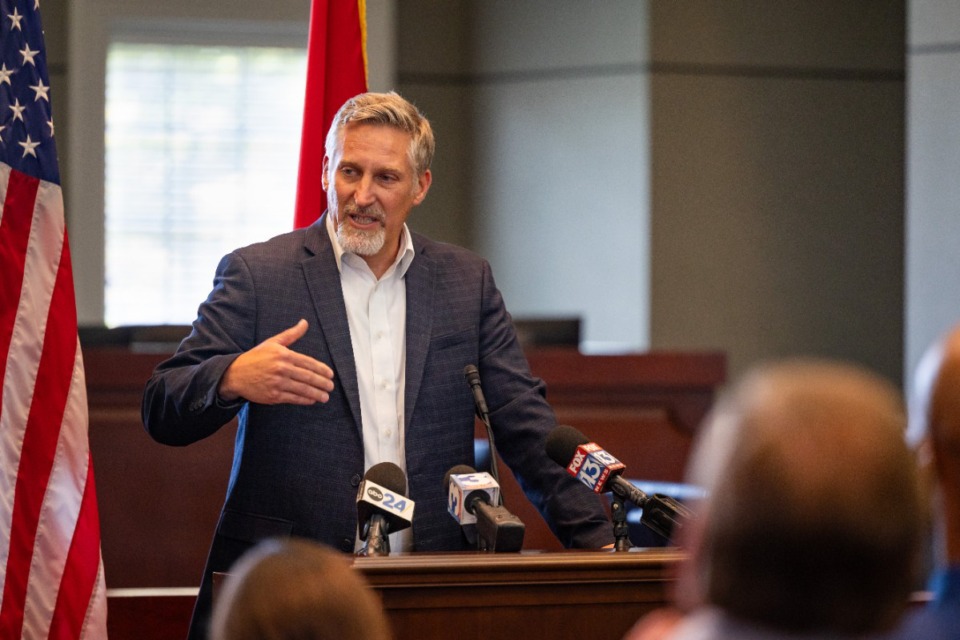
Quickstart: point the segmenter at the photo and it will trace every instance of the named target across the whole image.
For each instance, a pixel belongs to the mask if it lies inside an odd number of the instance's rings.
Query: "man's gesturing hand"
[[[305,335],[309,324],[302,318],[296,325],[268,339],[241,355],[228,367],[221,380],[218,390],[220,398],[228,402],[241,398],[255,403],[272,404],[286,403],[304,405],[327,401],[334,387],[332,369],[327,365],[311,357],[292,351],[288,347]]]

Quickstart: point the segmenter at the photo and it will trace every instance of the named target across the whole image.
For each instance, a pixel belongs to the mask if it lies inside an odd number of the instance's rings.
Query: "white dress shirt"
[[[406,299],[405,274],[414,257],[412,239],[408,229],[404,224],[397,259],[378,281],[361,256],[344,251],[337,240],[332,218],[328,214],[326,227],[335,253],[340,274],[358,380],[365,461],[365,470],[380,462],[392,462],[406,473],[404,437],[405,343]],[[390,536],[391,551],[409,550],[412,543],[412,530],[407,529]],[[357,548],[363,547],[358,538]]]

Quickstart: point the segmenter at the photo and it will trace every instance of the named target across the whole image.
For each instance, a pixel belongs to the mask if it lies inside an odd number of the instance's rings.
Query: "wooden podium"
[[[639,617],[667,602],[675,565],[682,555],[675,549],[638,549],[628,552],[599,551],[525,552],[518,554],[416,554],[354,559],[354,566],[362,572],[381,597],[397,640],[431,640],[435,639],[484,640],[509,637],[522,639],[586,637],[619,640]]]
[[[492,638],[561,638],[582,637],[619,640],[641,616],[667,603],[676,564],[683,556],[675,549],[635,549],[628,552],[599,551],[525,552],[514,554],[465,553],[411,554],[355,558],[353,563],[380,596],[396,640],[488,640]],[[214,599],[226,575],[219,573],[214,574]]]

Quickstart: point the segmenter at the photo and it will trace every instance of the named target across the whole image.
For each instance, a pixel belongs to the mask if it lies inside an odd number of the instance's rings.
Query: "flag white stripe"
[[[25,600],[23,635],[24,640],[47,637],[56,602],[57,590],[50,587],[60,584],[78,519],[87,475],[88,456],[86,397],[83,365],[78,343],[69,393],[53,467],[44,496]]]
[[[107,608],[105,574],[101,555],[96,580],[80,635],[81,640],[102,640],[107,638]]]

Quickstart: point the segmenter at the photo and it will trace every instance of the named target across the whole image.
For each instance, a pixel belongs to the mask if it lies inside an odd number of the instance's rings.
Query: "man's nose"
[[[364,208],[374,203],[375,199],[372,180],[366,177],[365,177],[356,184],[356,188],[354,194],[355,201],[358,207]]]

